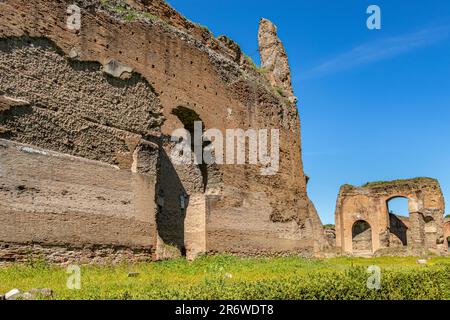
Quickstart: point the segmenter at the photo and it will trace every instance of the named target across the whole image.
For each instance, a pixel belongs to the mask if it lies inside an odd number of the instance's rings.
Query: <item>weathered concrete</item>
[[[36,244],[30,243],[26,244],[22,243],[12,243],[2,242],[0,245],[0,266],[16,262],[23,263],[34,261],[40,261],[45,260],[51,263],[62,265],[79,264],[101,264],[134,263],[151,261],[154,257],[152,252],[146,248],[132,248],[125,246],[103,245],[81,245],[71,246],[67,244],[55,245]]]
[[[188,21],[162,1],[112,1],[105,3],[96,0],[72,1],[34,1],[32,6],[25,0],[0,1],[0,138],[34,149],[100,162],[112,171],[103,178],[101,166],[89,166],[83,174],[89,176],[88,186],[93,188],[86,200],[79,194],[68,203],[53,195],[63,192],[61,184],[49,184],[45,206],[36,207],[31,189],[26,191],[30,200],[24,204],[16,203],[19,198],[1,198],[13,211],[0,208],[0,216],[9,221],[0,241],[5,243],[34,240],[34,232],[23,233],[20,240],[12,231],[27,226],[32,221],[36,221],[34,228],[39,229],[37,241],[44,246],[67,241],[111,245],[127,243],[131,246],[144,244],[158,259],[185,254],[190,258],[205,252],[233,252],[245,254],[301,253],[309,256],[327,244],[319,217],[307,195],[301,157],[300,124],[295,101],[279,95],[270,81],[246,62],[237,44],[225,37],[215,38],[206,30]],[[275,128],[280,130],[280,170],[275,176],[260,176],[260,165],[181,166],[171,163],[169,156],[174,145],[168,139],[173,130],[189,126],[182,114],[175,112],[181,106],[203,121],[205,129],[214,128],[224,131],[228,128],[254,129]],[[99,227],[107,213],[128,219],[132,212],[100,205],[101,198],[113,199],[112,195],[104,196],[101,191],[105,182],[109,186],[136,183],[140,180],[139,194],[129,199],[132,190],[118,191],[114,198],[124,200],[129,207],[145,204],[149,211],[147,220],[110,221],[113,226],[138,229],[120,236]],[[29,157],[20,157],[24,159],[15,164],[0,159],[0,166],[10,172],[27,172],[22,182],[11,177],[8,188],[49,180],[63,180],[59,175],[70,159],[57,163],[33,164],[47,171],[37,178],[27,171]],[[79,230],[83,230],[85,222],[97,226],[88,232],[64,229],[57,224],[72,207],[79,207]],[[82,22],[80,31],[67,28],[67,7],[75,3],[81,7]],[[286,72],[287,57],[280,51],[267,52],[262,44],[262,58],[273,61],[280,59]],[[115,10],[117,3],[136,16],[135,21],[127,22],[125,13]],[[61,215],[53,224],[53,200]],[[269,74],[279,74],[276,66]],[[283,74],[279,80],[288,85]],[[4,154],[12,156],[10,147]],[[38,222],[42,216],[48,223]],[[27,206],[25,214],[20,206]]]
[[[270,21],[263,18],[260,22],[258,35],[259,47],[261,58],[261,67],[264,68],[271,83],[290,99],[294,103],[298,100],[294,95],[292,86],[291,73],[287,55],[284,47],[277,34],[277,27]]]
[[[335,214],[336,230],[336,245],[344,252],[362,255],[383,252],[395,253],[395,251],[382,249],[405,247],[407,252],[416,253],[431,251],[438,253],[445,251],[443,228],[443,216],[445,207],[443,195],[437,180],[428,178],[417,178],[415,179],[370,183],[361,187],[346,185],[341,187],[337,201]],[[397,197],[403,197],[408,199],[410,218],[398,217],[388,212],[387,201]]]
[[[118,246],[151,250],[156,230],[154,196],[156,182],[154,178],[135,174],[104,163],[84,159],[0,139],[0,203],[2,204],[0,213],[0,241],[8,243],[60,245],[83,246],[92,244]]]

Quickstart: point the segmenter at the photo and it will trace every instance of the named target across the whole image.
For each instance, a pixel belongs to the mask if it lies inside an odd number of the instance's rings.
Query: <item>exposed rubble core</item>
[[[216,39],[206,29],[187,20],[161,0],[147,1],[43,1],[6,0],[0,3],[0,161],[0,257],[18,257],[30,250],[20,250],[20,246],[46,255],[65,246],[69,248],[59,259],[101,257],[110,251],[116,260],[127,259],[132,252],[138,252],[139,260],[145,256],[161,259],[184,255],[191,259],[202,253],[231,253],[249,255],[301,254],[307,257],[327,245],[322,224],[306,192],[306,179],[302,167],[299,117],[293,97],[286,54],[278,38],[275,50],[267,51],[270,38],[260,34],[261,56],[269,70],[266,74],[259,73],[244,57],[238,45],[224,35]],[[275,176],[260,176],[260,165],[176,165],[169,158],[174,145],[170,140],[172,131],[189,125],[178,109],[196,115],[208,130],[276,128],[280,130],[280,169]],[[78,31],[67,28],[67,7],[75,3],[81,8],[81,27]],[[279,83],[286,96],[280,95],[276,87]],[[274,59],[281,61],[282,65],[268,63]],[[101,246],[98,256],[94,249]]]
[[[295,103],[297,99],[294,95],[292,87],[291,73],[287,55],[284,47],[277,34],[277,27],[270,21],[263,18],[260,22],[258,35],[259,47],[261,58],[261,66],[268,74],[268,76],[273,86],[278,89],[281,93],[287,96],[289,100]]]
[[[346,185],[341,187],[337,201],[335,216],[336,228],[336,245],[344,252],[357,255],[388,254],[425,254],[429,251],[436,253],[446,252],[448,247],[445,240],[444,210],[445,206],[443,195],[437,180],[429,178],[416,178],[416,179],[369,183],[361,187]],[[387,202],[392,199],[400,197],[408,199],[409,217],[401,217],[389,212]]]

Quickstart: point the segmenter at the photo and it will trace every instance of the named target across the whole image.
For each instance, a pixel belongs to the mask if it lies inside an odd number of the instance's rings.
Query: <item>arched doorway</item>
[[[202,120],[198,114],[193,110],[189,108],[182,106],[178,106],[171,111],[171,114],[175,115],[182,123],[185,129],[190,133],[191,137],[191,148],[194,157],[195,155],[195,150],[194,146],[195,142],[194,135],[195,137],[195,123],[197,122],[201,123],[201,132],[196,133],[202,135],[205,129],[204,124]],[[202,174],[203,190],[204,191],[206,190],[208,182],[208,170],[207,165],[198,159],[197,160],[201,163],[197,165]],[[202,145],[202,149],[208,144],[201,140]]]
[[[389,238],[389,247],[396,247],[407,246],[408,242],[408,237],[407,233],[409,228],[409,199],[405,197],[398,196],[388,199],[386,203],[389,216],[389,229],[390,233]]]
[[[372,231],[371,227],[369,223],[363,220],[359,220],[354,223],[352,227],[352,248],[354,254],[370,254],[373,252],[372,239]]]
[[[157,228],[160,241],[158,245],[159,259],[163,259],[167,256],[175,257],[178,253],[191,259],[206,251],[206,199],[205,192],[208,182],[208,167],[204,163],[196,164],[202,159],[196,159],[195,135],[201,138],[204,131],[204,125],[199,115],[193,110],[183,106],[178,106],[172,110],[172,114],[177,117],[184,127],[183,133],[174,135],[180,141],[190,141],[187,146],[189,153],[184,154],[186,149],[177,147],[177,143],[172,136],[164,136],[162,152],[161,150],[158,186],[158,195]],[[178,160],[186,160],[185,162]]]

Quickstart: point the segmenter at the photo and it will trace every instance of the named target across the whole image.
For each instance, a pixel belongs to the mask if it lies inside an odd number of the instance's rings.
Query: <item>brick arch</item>
[[[373,251],[390,248],[404,247],[412,254],[418,254],[428,250],[443,251],[445,246],[443,240],[443,215],[445,207],[443,196],[438,180],[429,178],[417,178],[405,180],[398,180],[387,182],[379,182],[369,183],[360,187],[345,185],[341,187],[337,202],[335,215],[336,225],[336,245],[345,252],[353,254],[351,236],[351,230],[354,222],[359,219],[367,220],[372,227],[373,241]],[[407,198],[409,215],[403,220],[390,216],[387,204],[390,200],[398,197]],[[401,237],[401,246],[395,238],[394,228],[407,229],[406,236]]]
[[[398,193],[400,194],[391,195],[387,196],[385,202],[387,203],[391,201],[392,200],[401,198],[409,200],[408,201],[408,202],[413,200],[413,197],[411,195],[407,194],[403,194]]]
[[[409,219],[415,202],[418,200],[412,196],[408,194],[403,193],[390,196],[385,200],[386,204],[386,215],[388,220],[389,236],[389,245],[392,247],[404,247],[408,245],[408,234],[410,227]],[[396,199],[400,199],[407,199],[408,212],[408,216],[404,216],[398,215],[394,212],[391,213],[389,210],[389,201]]]
[[[352,249],[353,253],[357,253],[362,254],[366,253],[370,254],[373,253],[373,229],[371,225],[365,220],[358,220],[353,223],[351,233],[352,231]]]
[[[364,221],[370,225],[371,227],[372,253],[378,249],[377,243],[379,242],[379,238],[377,228],[378,223],[375,215],[371,212],[370,208],[365,207],[358,197],[349,201],[345,202],[342,207],[342,211],[347,213],[343,218],[343,224],[345,227],[341,230],[342,234],[345,244],[346,252],[355,254],[353,250],[353,227],[356,223],[360,221]]]

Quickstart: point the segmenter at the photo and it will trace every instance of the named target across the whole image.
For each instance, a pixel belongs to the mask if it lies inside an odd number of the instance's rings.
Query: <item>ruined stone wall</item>
[[[65,245],[82,248],[94,244],[101,246],[147,249],[150,254],[155,233],[155,210],[153,202],[156,182],[152,178],[134,174],[103,163],[27,146],[6,140],[0,140],[0,200],[1,204],[0,215],[0,241],[5,243],[55,245]]]
[[[125,81],[102,74],[100,63],[72,61],[66,58],[53,43],[42,38],[20,38],[0,39],[0,69],[2,81],[0,87],[4,108],[2,115],[2,132],[1,137],[28,144],[119,166],[123,168],[131,168],[132,155],[142,136],[153,134],[163,122],[159,100],[149,84],[143,79],[135,76]]]
[[[450,252],[450,219],[446,218],[444,224],[443,228],[444,240],[444,245],[448,246],[447,247],[447,251]]]
[[[140,175],[119,168],[131,166],[133,154],[142,134],[150,132],[162,122],[159,102],[146,81],[136,76],[126,81],[104,76],[100,70],[100,63],[71,61],[64,57],[54,44],[43,38],[16,38],[0,39],[0,109],[1,145],[0,168],[1,172],[0,215],[1,223],[0,242],[25,244],[36,243],[46,246],[64,245],[82,248],[93,244],[102,246],[146,249],[150,257],[156,235],[154,197],[155,199],[156,170],[150,175]]]
[[[277,27],[270,21],[263,18],[260,22],[258,37],[259,41],[259,49],[261,57],[261,66],[269,75],[269,79],[274,86],[283,93],[286,97],[292,101],[297,101],[297,99],[294,95],[292,88],[292,84],[290,68],[285,48],[277,35]]]
[[[409,217],[404,217],[389,213],[389,232],[390,236],[389,241],[389,247],[400,247],[408,245],[408,238],[407,233],[410,228],[410,224]]]
[[[110,1],[102,4],[98,1],[38,1],[8,0],[0,3],[0,70],[1,74],[0,95],[9,99],[1,113],[1,138],[117,166],[127,174],[133,173],[156,181],[155,193],[157,234],[153,246],[162,249],[165,243],[193,255],[203,251],[214,252],[258,253],[297,252],[308,254],[326,243],[319,217],[306,193],[306,180],[302,169],[299,120],[295,102],[279,94],[266,77],[255,69],[242,57],[239,47],[227,37],[215,38],[204,29],[186,20],[162,1],[127,1],[126,10],[135,17],[128,20],[127,14],[116,10],[119,1]],[[216,128],[224,132],[228,128],[275,128],[280,130],[280,170],[275,176],[260,176],[260,166],[242,165],[224,165],[213,168],[177,167],[168,159],[172,146],[166,139],[175,130],[186,125],[173,111],[181,106],[195,112],[207,128]],[[81,30],[70,30],[67,26],[67,7],[74,2],[82,8]],[[147,160],[144,146],[150,143],[158,160]],[[143,163],[158,163],[150,170]]]
[[[443,195],[437,180],[428,178],[419,178],[407,180],[399,180],[388,182],[369,183],[361,187],[346,185],[341,187],[337,201],[335,216],[336,226],[336,245],[345,252],[354,253],[354,237],[352,233],[355,223],[362,221],[367,222],[371,227],[372,253],[382,249],[404,247],[412,253],[430,250],[441,253],[444,249],[443,232],[443,216],[445,208]],[[409,218],[404,218],[389,214],[387,205],[388,201],[397,197],[408,198]]]

